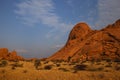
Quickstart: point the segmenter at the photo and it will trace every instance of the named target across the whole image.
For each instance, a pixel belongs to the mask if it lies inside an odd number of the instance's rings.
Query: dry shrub
[[[23,67],[23,64],[19,64],[18,62],[15,63],[10,65],[13,67]]]
[[[118,71],[119,69],[120,71],[120,66],[117,64],[116,64],[112,67],[114,67],[114,69]]]
[[[70,65],[75,65],[76,63],[75,62],[71,62],[71,63],[68,64]]]
[[[116,62],[120,63],[120,59],[116,59],[118,58],[114,59],[114,62]]]
[[[23,73],[27,73],[28,71],[27,70],[23,70]]]
[[[105,69],[102,67],[94,68],[96,67],[88,67],[87,70],[90,71],[101,71]]]
[[[4,67],[8,65],[8,62],[6,60],[2,60],[0,64],[0,67]]]
[[[75,70],[73,71],[71,72],[73,73],[77,73],[77,71]]]
[[[79,65],[75,65],[73,68],[73,69],[78,71],[81,70],[86,70],[87,66],[88,65],[81,64]]]
[[[99,62],[97,62],[96,65],[101,65],[101,63]]]
[[[111,63],[109,63],[104,67],[112,67]]]
[[[45,61],[44,64],[48,64],[49,62],[50,61]]]
[[[60,64],[56,64],[57,67],[60,67]]]
[[[41,63],[39,59],[38,58],[36,61],[35,59],[34,65],[37,70],[39,68],[37,67],[41,65]]]
[[[48,65],[44,66],[45,71],[46,70],[48,70],[52,69],[52,65]]]
[[[65,68],[60,68],[57,70],[61,70],[65,72],[70,71]]]
[[[13,70],[17,69],[13,66],[10,68]]]

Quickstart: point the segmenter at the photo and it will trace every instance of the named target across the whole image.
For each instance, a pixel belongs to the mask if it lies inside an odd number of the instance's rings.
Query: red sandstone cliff
[[[105,28],[100,30],[91,30],[89,26],[85,23],[79,23],[76,25],[75,26],[71,31],[67,42],[65,46],[57,52],[47,59],[50,60],[68,60],[69,57],[71,61],[89,60],[94,60],[92,59],[96,60],[103,59],[109,59],[113,60],[116,59],[120,59],[120,20],[118,20],[113,24],[109,25]]]

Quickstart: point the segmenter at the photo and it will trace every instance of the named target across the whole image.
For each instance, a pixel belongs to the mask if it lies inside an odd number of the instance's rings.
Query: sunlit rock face
[[[68,40],[63,48],[62,48],[57,52],[47,59],[50,60],[63,60],[67,61],[69,57],[70,61],[90,60],[94,60],[109,59],[113,60],[118,59],[120,59],[120,20],[118,20],[113,24],[111,24],[104,28],[105,29],[98,30],[94,30],[90,29],[90,28],[87,24],[82,22],[83,23],[78,23],[78,24],[74,26],[69,35]]]
[[[0,60],[4,59],[7,60],[14,60],[12,61],[17,60],[23,60],[25,59],[20,56],[18,56],[16,51],[15,50],[11,52],[9,52],[7,48],[0,48]]]

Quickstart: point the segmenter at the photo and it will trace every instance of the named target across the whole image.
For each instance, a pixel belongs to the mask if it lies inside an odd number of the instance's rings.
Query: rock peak
[[[114,23],[115,24],[110,25],[103,29],[99,30],[95,31],[97,30],[91,30],[89,26],[85,23],[84,22],[76,24],[71,31],[69,35],[68,41],[67,41],[66,45],[53,55],[47,59],[50,60],[65,60],[67,61],[69,57],[70,59],[70,61],[77,61],[90,60],[94,60],[109,59],[113,60],[116,59],[120,59],[120,34],[119,36],[120,30],[120,19],[118,20]]]
[[[86,34],[89,34],[87,33],[91,31],[90,27],[85,23],[83,22],[80,23],[76,24],[71,31],[69,37],[70,40],[72,40],[84,37]]]

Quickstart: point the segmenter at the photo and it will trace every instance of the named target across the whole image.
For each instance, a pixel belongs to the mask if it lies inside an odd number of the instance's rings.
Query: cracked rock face
[[[109,25],[103,29],[99,30],[91,30],[89,26],[85,23],[79,23],[71,30],[68,40],[63,48],[62,48],[57,52],[50,57],[49,56],[48,60],[65,60],[67,61],[69,57],[70,59],[70,61],[90,60],[94,60],[109,59],[113,60],[116,59],[120,59],[120,20],[118,20],[113,24]]]

